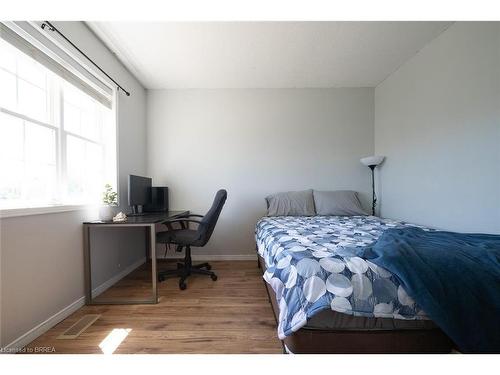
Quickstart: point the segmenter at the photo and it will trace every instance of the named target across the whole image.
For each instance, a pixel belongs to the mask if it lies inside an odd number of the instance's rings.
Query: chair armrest
[[[169,230],[173,230],[173,229],[171,224],[174,223],[178,222],[181,225],[182,229],[186,229],[186,225],[184,224],[191,222],[196,223],[201,226],[202,222],[198,220],[181,218],[176,218],[178,219],[172,219],[162,222],[162,224],[166,225]]]
[[[176,218],[178,219],[173,219],[163,222],[164,224],[168,223],[179,222],[192,222],[200,224],[202,224],[202,222],[198,220],[190,219],[180,218]]]
[[[189,214],[181,216],[181,218],[195,217],[199,217],[201,218],[205,217],[203,215],[195,214]]]

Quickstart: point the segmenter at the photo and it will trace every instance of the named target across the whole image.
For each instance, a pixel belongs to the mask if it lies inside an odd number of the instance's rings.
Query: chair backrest
[[[216,194],[212,206],[206,214],[201,220],[201,224],[198,228],[198,230],[202,244],[203,247],[209,240],[214,230],[220,214],[223,207],[227,198],[227,191],[221,188]]]

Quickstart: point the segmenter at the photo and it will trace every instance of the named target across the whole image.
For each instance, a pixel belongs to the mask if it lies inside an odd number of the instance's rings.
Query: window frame
[[[51,117],[46,122],[35,119],[7,108],[0,107],[0,112],[18,119],[29,122],[33,124],[47,128],[55,132],[56,174],[56,183],[58,187],[67,186],[67,170],[66,159],[67,155],[66,142],[68,136],[72,137],[101,146],[104,150],[112,144],[104,141],[100,142],[75,133],[67,130],[64,126],[64,91],[63,87],[64,83],[71,84],[62,77],[58,76],[59,82],[56,87],[50,87],[51,100],[59,101],[51,106]],[[79,204],[65,203],[28,207],[0,208],[0,219],[3,218],[55,213],[86,210],[99,207],[99,205],[86,203]],[[119,159],[118,160],[119,150],[118,101],[118,90],[113,86],[109,86],[112,93],[110,96],[111,104],[111,120],[114,127],[114,147],[115,151],[114,160],[115,160],[113,173],[115,177],[116,191],[118,192],[117,203],[120,204]],[[102,159],[104,165],[106,152],[103,152]],[[58,197],[63,199],[63,193],[59,191]],[[73,58],[78,61],[78,57],[72,54]],[[49,123],[52,119],[54,124]],[[86,67],[83,63],[81,67]],[[22,77],[16,77],[18,80]]]

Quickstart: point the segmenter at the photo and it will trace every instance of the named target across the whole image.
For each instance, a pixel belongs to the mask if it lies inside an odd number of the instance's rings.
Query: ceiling
[[[373,87],[377,85],[430,41],[435,38],[449,26],[451,22],[143,22],[87,22],[88,25],[140,81],[147,89],[194,88],[242,88]]]

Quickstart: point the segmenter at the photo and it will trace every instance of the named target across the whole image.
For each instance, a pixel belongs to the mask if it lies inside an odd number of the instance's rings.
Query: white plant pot
[[[101,221],[110,221],[112,220],[114,215],[114,211],[113,206],[101,206],[99,212],[99,217]]]

